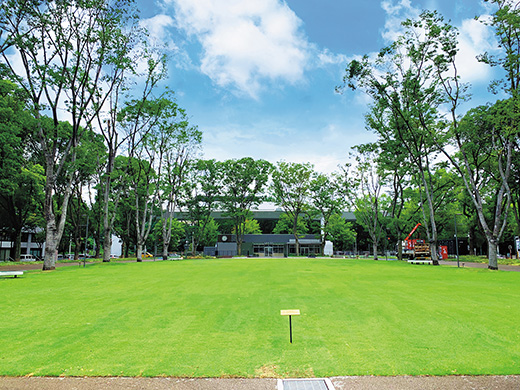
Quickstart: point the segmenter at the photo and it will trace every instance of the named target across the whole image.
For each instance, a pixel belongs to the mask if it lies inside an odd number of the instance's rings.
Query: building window
[[[306,256],[307,255],[316,255],[321,253],[321,249],[320,245],[314,244],[300,244],[300,255]],[[289,247],[289,254],[295,255],[296,253],[296,245],[294,244],[290,244]]]
[[[281,244],[261,243],[263,244],[254,244],[253,247],[253,251],[255,255],[262,256],[283,256],[284,254],[284,246],[285,245]]]

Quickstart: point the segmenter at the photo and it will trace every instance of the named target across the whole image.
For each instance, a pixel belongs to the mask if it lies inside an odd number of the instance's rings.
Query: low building
[[[42,258],[45,248],[45,243],[39,242],[36,239],[36,234],[43,229],[38,230],[23,230],[21,237],[21,255],[32,255],[38,258]],[[9,261],[14,255],[14,250],[15,244],[9,235],[5,234],[0,234],[0,261]]]
[[[263,234],[272,234],[273,230],[284,211],[278,208],[273,210],[251,210],[250,218],[258,221]],[[210,216],[217,221],[226,220],[230,220],[225,211],[213,211]],[[177,211],[173,213],[173,217],[182,221],[186,221],[190,219],[189,213],[182,211]],[[357,221],[353,212],[343,212],[342,217],[348,222],[352,222]],[[320,221],[321,217],[317,216],[313,219],[316,221]]]
[[[243,236],[243,241],[241,254],[245,256],[266,257],[285,257],[296,254],[296,241],[294,235],[290,234],[262,234],[254,235],[251,234]],[[220,256],[234,256],[238,255],[236,236],[231,234],[219,235],[215,248],[206,248],[205,253]],[[299,239],[300,255],[307,256],[319,255],[321,252],[321,240],[319,236],[310,234],[312,235],[302,235]],[[328,251],[332,251],[331,244],[327,244]]]

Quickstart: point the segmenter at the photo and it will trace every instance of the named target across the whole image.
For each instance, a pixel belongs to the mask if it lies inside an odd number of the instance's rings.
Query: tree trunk
[[[136,252],[137,262],[142,262],[142,258],[143,250],[142,252],[143,247],[142,244],[138,243]]]
[[[296,256],[299,256],[300,254],[299,239],[297,231],[297,222],[299,213],[297,210],[294,214],[293,228],[293,232],[295,239],[295,246]]]
[[[54,234],[46,234],[45,253],[44,259],[43,270],[54,270],[57,259],[58,251],[58,240],[54,238]]]
[[[47,177],[45,200],[44,211],[46,222],[46,243],[44,261],[42,269],[44,270],[54,270],[57,259],[58,251],[58,247],[62,237],[65,221],[70,193],[70,190],[65,192],[64,199],[62,203],[61,214],[58,227],[56,223],[56,217],[53,211],[53,181]]]
[[[113,169],[113,162],[109,162],[107,165],[107,178],[105,186],[104,197],[104,202],[103,225],[104,238],[103,249],[103,262],[110,262],[110,260],[112,241],[111,232],[112,232],[110,220],[109,197],[111,182],[110,175]]]
[[[96,247],[95,249],[95,253],[94,257],[97,259],[101,257],[101,242],[100,237],[98,232],[96,235],[95,242]],[[99,230],[97,231],[99,232]]]
[[[128,258],[128,243],[123,238],[122,243],[121,254],[121,258]]]
[[[430,246],[430,252],[431,258],[434,262],[438,262],[437,250],[438,242],[438,235],[436,223],[435,218],[435,213],[433,197],[432,190],[430,186],[426,177],[426,173],[427,172],[431,181],[431,177],[428,162],[426,171],[421,162],[419,165],[419,169],[421,177],[422,182],[424,187],[424,192],[427,200],[429,216],[429,225],[430,229],[427,229],[427,233],[428,239]],[[423,213],[425,225],[426,228],[428,221],[425,214],[423,201],[421,195],[421,206],[423,209]]]
[[[439,260],[438,251],[438,245],[433,243],[431,243],[429,244],[430,250],[430,256],[432,260],[434,265],[439,265],[438,260]]]
[[[21,237],[22,233],[21,228],[16,230],[14,234],[14,255],[13,257],[15,261],[20,261],[21,253]]]
[[[163,260],[167,260],[168,258],[169,246],[169,242],[165,241],[164,236],[163,237],[163,243],[162,254],[162,258]]]
[[[78,238],[77,235],[74,238],[74,259],[75,261],[79,260],[80,245],[80,241],[79,236]]]
[[[163,243],[162,252],[162,256],[163,260],[167,260],[168,258],[169,247],[171,239],[172,214],[172,213],[167,211],[163,211],[162,216],[162,239]]]
[[[400,240],[398,240],[398,252],[397,257],[398,255],[398,260],[403,260],[403,248],[402,241]],[[401,235],[400,235],[397,237],[401,237]]]
[[[111,252],[112,242],[111,229],[106,229],[104,230],[105,234],[103,245],[103,262],[110,262],[110,258]]]
[[[54,161],[47,158],[46,176],[45,195],[44,214],[46,222],[46,240],[45,253],[43,266],[43,270],[54,270],[57,259],[59,240],[57,236],[57,232],[56,219],[53,210],[53,198],[54,176],[53,167]]]
[[[325,242],[326,236],[325,232],[327,229],[327,227],[325,223],[325,219],[323,213],[323,211],[320,220],[320,241],[321,239],[320,246],[320,255],[324,257],[325,256],[324,251],[326,240]]]
[[[374,260],[378,260],[378,245],[377,240],[374,239],[373,242],[373,254]]]
[[[473,225],[469,227],[468,235],[469,255],[474,256],[476,256],[475,243],[475,230],[476,230],[474,225]]]
[[[488,268],[492,270],[498,270],[497,248],[498,244],[497,240],[493,237],[487,237],[488,245],[488,259],[489,263]]]
[[[428,191],[427,194],[430,211],[430,224],[432,232],[430,242],[430,252],[431,258],[434,262],[438,262],[438,255],[437,251],[438,243],[438,235],[433,208],[434,207],[433,200],[430,193]]]
[[[54,212],[54,189],[59,171],[55,172],[54,163],[55,154],[48,151],[46,143],[47,141],[40,130],[40,141],[45,152],[45,171],[46,177],[44,207],[44,215],[46,223],[46,246],[43,266],[42,270],[54,270],[57,259],[59,245],[64,231],[70,197],[72,190],[72,183],[73,175],[71,172],[67,178],[61,206],[59,219]],[[70,161],[73,164],[76,160],[76,152],[73,150]],[[71,141],[71,145],[75,146],[75,142]]]
[[[240,256],[241,256],[242,252],[242,239],[237,237],[237,255]]]

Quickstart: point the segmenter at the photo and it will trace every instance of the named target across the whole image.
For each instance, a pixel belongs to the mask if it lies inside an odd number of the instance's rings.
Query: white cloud
[[[477,82],[490,80],[491,75],[491,71],[488,65],[477,62],[476,56],[486,51],[494,51],[498,45],[489,26],[486,25],[474,19],[467,19],[462,21],[460,26],[456,26],[459,30],[459,52],[457,58],[457,67],[458,73],[464,82]],[[384,29],[382,35],[386,42],[390,43],[396,40],[404,31],[401,22],[407,18],[416,19],[419,17],[421,10],[414,8],[410,0],[382,0],[381,6],[387,15]]]
[[[382,33],[382,36],[387,43],[393,42],[402,34],[403,30],[401,23],[408,18],[413,19],[417,18],[420,14],[420,10],[413,7],[410,0],[382,0],[381,6],[387,15],[384,29]]]
[[[310,46],[301,30],[301,21],[285,3],[279,0],[166,0],[174,6],[177,26],[199,41],[203,49],[200,70],[218,84],[224,87],[232,86],[239,91],[254,97],[260,92],[264,81],[296,83],[302,79],[310,57]]]
[[[318,62],[319,66],[323,66],[322,67],[330,65],[345,65],[348,61],[349,60],[347,56],[343,54],[338,54],[330,52],[330,50],[326,48],[324,50],[319,53],[318,54]]]
[[[488,65],[481,63],[476,59],[477,55],[482,54],[487,51],[495,51],[498,46],[498,44],[490,27],[474,19],[462,20],[462,24],[459,29],[460,33],[459,38],[459,52],[457,56],[457,63],[459,68],[459,72],[464,82],[475,82],[488,81],[492,78],[491,69]]]
[[[285,127],[273,122],[267,121],[247,128],[247,132],[242,126],[235,124],[221,126],[205,127],[204,140],[205,158],[213,158],[221,160],[250,156],[256,159],[265,159],[273,163],[282,160],[301,163],[308,162],[312,163],[317,171],[327,173],[337,170],[338,166],[347,163],[350,148],[355,145],[375,141],[375,135],[364,130],[362,119],[354,119],[349,122],[340,120],[335,120],[311,132],[302,132],[300,128]]]
[[[177,68],[186,70],[193,69],[194,67],[188,54],[185,49],[176,43],[171,33],[171,29],[175,26],[175,21],[171,16],[164,14],[159,14],[150,18],[141,20],[140,25],[147,30],[149,41],[151,47],[157,48],[159,53],[175,53],[171,57],[171,59]],[[137,64],[140,71],[146,71],[147,63],[145,59],[141,57],[141,63]],[[140,50],[143,47],[139,46]]]
[[[161,45],[165,45],[172,49],[178,48],[169,36],[168,32],[168,28],[174,26],[174,20],[170,16],[161,14],[162,15],[157,15],[151,18],[141,20],[141,25],[147,29],[150,38],[153,43]]]

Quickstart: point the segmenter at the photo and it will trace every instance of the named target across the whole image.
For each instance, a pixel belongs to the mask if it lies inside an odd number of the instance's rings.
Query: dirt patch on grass
[[[312,368],[300,369],[288,371],[281,372],[279,366],[273,364],[269,364],[261,367],[255,370],[255,377],[258,378],[311,378],[316,377]]]
[[[255,376],[258,378],[279,378],[282,376],[276,371],[278,370],[278,366],[274,365],[265,365],[255,370]]]

